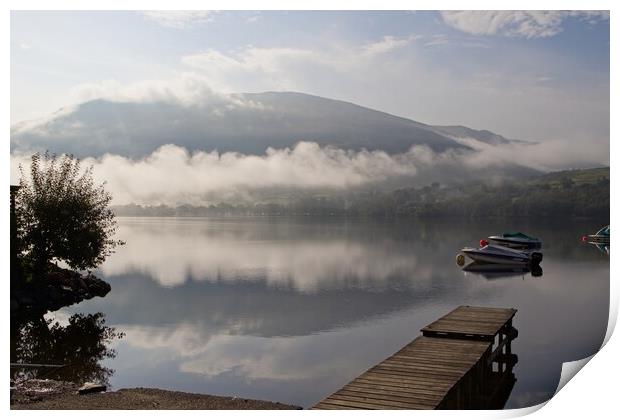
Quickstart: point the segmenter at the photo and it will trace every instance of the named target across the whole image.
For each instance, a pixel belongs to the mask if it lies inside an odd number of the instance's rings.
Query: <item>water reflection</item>
[[[461,304],[521,308],[516,321],[521,334],[513,349],[523,360],[515,368],[517,380],[506,406],[510,408],[532,405],[548,400],[557,386],[562,362],[587,357],[598,349],[605,333],[609,298],[609,258],[575,240],[583,228],[576,223],[512,226],[500,221],[482,224],[398,222],[380,223],[341,220],[197,219],[122,218],[118,235],[128,243],[107,261],[98,274],[113,285],[105,299],[94,299],[54,314],[59,318],[75,312],[106,312],[109,322],[127,335],[114,346],[119,356],[103,364],[117,371],[110,380],[114,388],[144,386],[273,400],[308,407],[408,343],[419,334],[419,329]],[[466,275],[453,263],[456,251],[494,232],[521,229],[545,238],[545,274],[532,282],[502,277],[504,281],[489,281],[478,275]],[[536,273],[527,272],[516,274],[529,281]]]
[[[541,277],[543,274],[543,269],[538,265],[531,266],[527,265],[494,264],[485,264],[473,262],[462,268],[463,271],[467,273],[473,273],[481,276],[488,280],[500,279],[504,278],[517,277],[524,279],[526,274],[531,274],[532,277]]]
[[[610,244],[606,244],[590,242],[586,242],[589,244],[593,246],[600,252],[605,255],[609,256],[610,254]]]
[[[12,320],[11,327],[11,363],[22,364],[39,364],[64,365],[64,367],[52,369],[44,367],[38,368],[18,368],[12,369],[12,376],[13,380],[33,377],[45,379],[51,379],[75,382],[79,385],[88,381],[94,381],[109,386],[109,379],[114,373],[114,369],[102,365],[103,359],[112,359],[116,357],[116,351],[110,347],[114,340],[122,338],[124,334],[111,327],[105,325],[105,317],[103,313],[87,314],[74,314],[68,318],[66,325],[42,317],[30,319]]]
[[[425,254],[411,253],[409,248],[389,238],[370,242],[350,240],[346,235],[352,233],[344,229],[344,235],[306,226],[240,222],[198,223],[181,219],[160,219],[156,224],[133,220],[123,227],[123,237],[129,238],[124,250],[110,258],[102,268],[105,277],[130,273],[142,273],[157,281],[161,285],[170,287],[180,285],[191,279],[195,281],[227,282],[258,281],[277,287],[289,287],[299,291],[312,292],[319,290],[343,288],[353,283],[361,288],[386,286],[394,276],[403,278],[417,271],[417,281],[422,281],[422,274],[431,272],[419,267]],[[378,257],[383,263],[376,264]]]

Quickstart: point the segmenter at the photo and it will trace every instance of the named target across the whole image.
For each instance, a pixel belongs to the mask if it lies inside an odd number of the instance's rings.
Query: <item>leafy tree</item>
[[[122,241],[113,239],[116,229],[114,214],[108,206],[112,198],[110,194],[104,190],[104,184],[95,186],[92,177],[92,166],[83,171],[79,160],[70,155],[50,156],[47,152],[42,156],[37,153],[32,156],[29,180],[24,174],[24,169],[20,166],[21,177],[16,216],[20,252],[24,260],[31,264],[35,275],[43,275],[50,263],[62,261],[72,268],[82,270],[94,268],[104,261]]]

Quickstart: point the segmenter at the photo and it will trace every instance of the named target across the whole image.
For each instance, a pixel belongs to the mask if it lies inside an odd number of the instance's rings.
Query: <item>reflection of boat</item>
[[[610,246],[608,243],[607,245],[601,244],[594,244],[597,248],[598,250],[607,255],[610,255]]]
[[[608,225],[601,229],[596,233],[592,235],[586,235],[581,239],[585,242],[596,244],[610,244],[610,226]]]
[[[519,264],[487,264],[476,262],[475,261],[462,268],[463,271],[472,273],[479,274],[487,279],[492,279],[508,277],[521,276],[531,272],[533,277],[537,277],[542,276],[542,268],[537,265],[531,267],[527,265]]]
[[[586,242],[588,243],[595,246],[600,252],[606,255],[610,255],[610,244],[599,243],[591,242]]]
[[[542,253],[538,252],[530,252],[513,249],[499,245],[489,244],[479,248],[464,247],[461,251],[473,260],[480,263],[507,264],[532,264],[536,265],[542,261]]]
[[[542,245],[541,241],[537,238],[531,237],[523,233],[519,232],[514,232],[510,233],[504,233],[500,235],[489,236],[488,239],[492,242],[499,245],[511,248],[518,249],[540,249]]]

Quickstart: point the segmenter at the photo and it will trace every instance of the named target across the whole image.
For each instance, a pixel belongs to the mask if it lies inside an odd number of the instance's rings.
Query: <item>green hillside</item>
[[[536,184],[547,184],[554,187],[558,187],[567,182],[571,182],[575,185],[595,184],[601,181],[610,179],[610,167],[603,167],[601,168],[583,169],[554,172],[540,176],[535,178],[531,183]]]

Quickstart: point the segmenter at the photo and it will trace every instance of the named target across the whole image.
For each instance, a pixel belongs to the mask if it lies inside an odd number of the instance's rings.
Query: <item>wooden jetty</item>
[[[512,320],[516,313],[515,309],[461,306],[421,330],[423,335],[417,338],[393,355],[364,373],[314,406],[313,409],[481,409],[502,408],[516,380],[511,370],[518,358],[511,351],[511,341],[516,338],[517,332],[512,325]]]

